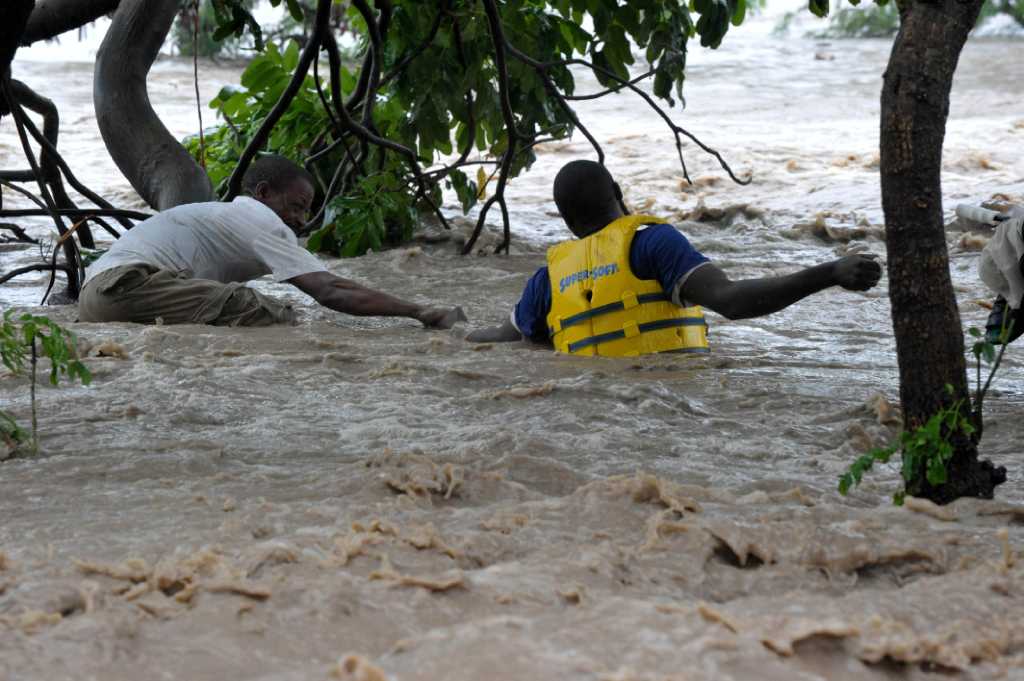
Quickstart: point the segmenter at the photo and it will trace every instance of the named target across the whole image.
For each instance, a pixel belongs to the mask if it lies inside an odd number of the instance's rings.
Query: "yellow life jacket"
[[[700,306],[680,307],[672,303],[670,293],[664,291],[658,280],[641,280],[632,273],[629,263],[630,248],[637,229],[644,224],[663,224],[665,220],[643,215],[630,215],[618,219],[599,231],[582,239],[560,243],[548,249],[547,259],[553,302],[546,320],[555,349],[560,352],[580,355],[631,356],[672,350],[699,353],[708,353],[707,328]]]

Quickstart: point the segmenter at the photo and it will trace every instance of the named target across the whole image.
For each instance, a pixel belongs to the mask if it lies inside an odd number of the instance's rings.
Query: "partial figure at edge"
[[[984,248],[979,263],[979,278],[997,294],[986,322],[985,340],[994,344],[1011,343],[1024,333],[1024,314],[1021,309],[1024,298],[1024,206],[1016,206],[1004,213],[963,205],[957,207],[957,215],[995,227],[995,232]]]

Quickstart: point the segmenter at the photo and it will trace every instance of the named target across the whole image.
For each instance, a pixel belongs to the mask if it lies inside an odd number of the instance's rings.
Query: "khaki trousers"
[[[291,306],[279,302],[239,283],[222,283],[210,280],[189,278],[186,273],[176,273],[141,264],[115,267],[101,272],[88,281],[81,293],[79,301],[79,319],[84,322],[123,322],[178,324],[190,323],[229,326],[263,326],[295,323],[295,314]]]

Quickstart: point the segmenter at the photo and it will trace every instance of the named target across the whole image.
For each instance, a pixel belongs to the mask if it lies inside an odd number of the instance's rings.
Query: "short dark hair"
[[[266,182],[274,192],[284,191],[297,179],[303,179],[315,189],[316,185],[313,176],[306,170],[286,157],[276,154],[266,154],[259,157],[254,161],[244,174],[242,183],[244,192],[253,194],[257,185],[261,182]]]
[[[597,162],[586,160],[577,160],[568,163],[562,167],[556,176],[553,189],[554,199],[559,212],[572,232],[581,237],[604,226],[601,222],[618,207],[621,196],[621,192],[606,168]]]

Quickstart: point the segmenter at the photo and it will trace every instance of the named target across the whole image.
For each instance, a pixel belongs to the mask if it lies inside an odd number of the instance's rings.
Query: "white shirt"
[[[298,245],[297,238],[272,209],[251,197],[237,197],[231,203],[209,202],[180,205],[162,212],[140,223],[120,237],[109,250],[87,269],[85,283],[101,272],[118,266],[144,264],[174,272],[186,272],[190,277],[218,281],[223,283],[248,281],[270,273],[277,283],[309,272],[326,271],[324,265],[312,254]]]
[[[1024,279],[1022,275],[1020,262],[1024,259],[1024,207],[1017,206],[1010,211],[1011,218],[999,223],[993,236],[984,248],[979,263],[979,275],[983,282],[996,292],[1004,297],[1011,308],[1019,310],[1024,299]]]

